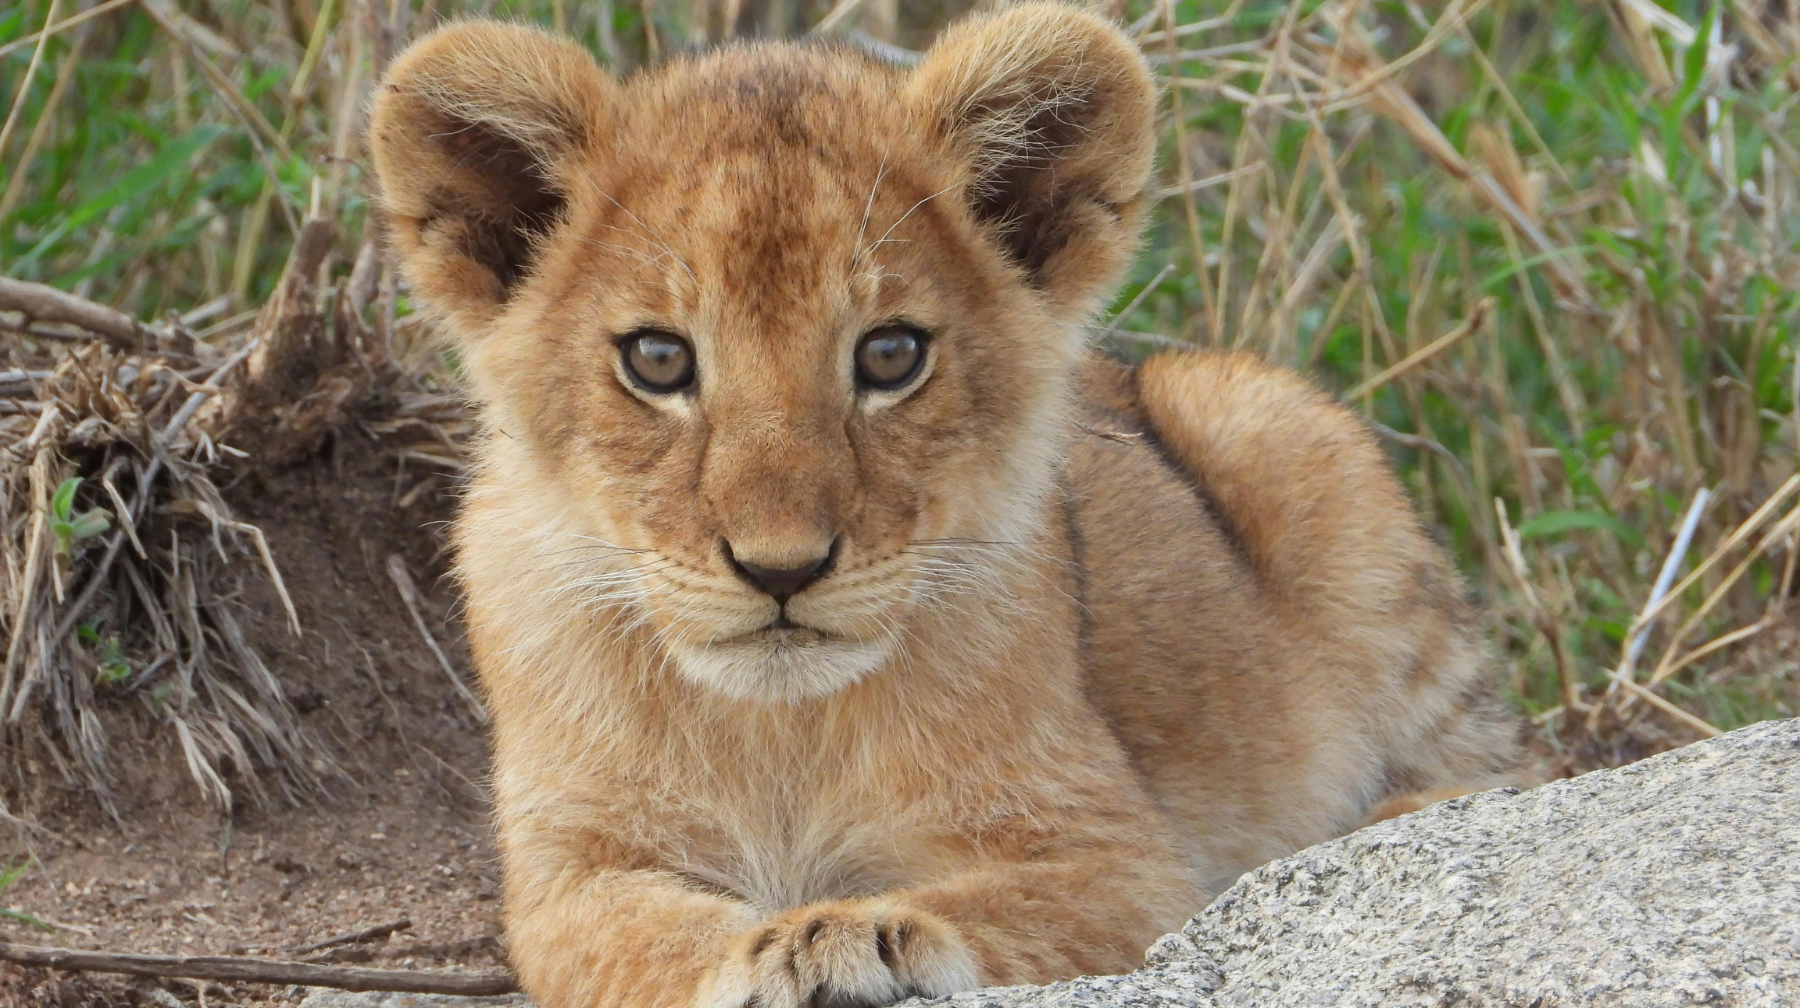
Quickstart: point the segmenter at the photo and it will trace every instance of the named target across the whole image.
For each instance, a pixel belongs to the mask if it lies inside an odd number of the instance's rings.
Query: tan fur
[[[456,534],[472,644],[491,706],[510,951],[525,987],[546,1007],[878,1005],[905,996],[1122,970],[1244,869],[1351,828],[1390,795],[1501,780],[1516,764],[1510,725],[1489,696],[1457,581],[1357,419],[1299,378],[1240,357],[1166,353],[1133,370],[1088,353],[1081,328],[1129,260],[1150,174],[1155,96],[1141,59],[1114,27],[1066,6],[1032,2],[954,27],[912,72],[823,44],[725,47],[615,83],[576,48],[529,29],[489,23],[453,25],[418,43],[392,67],[373,112],[372,145],[395,245],[410,281],[458,340],[490,433]],[[850,356],[860,334],[899,318],[933,333],[925,377],[900,393],[857,391]],[[614,340],[645,325],[681,333],[698,355],[696,390],[657,397],[626,381]],[[723,551],[760,566],[793,566],[837,543],[830,572],[782,608],[733,572]]]

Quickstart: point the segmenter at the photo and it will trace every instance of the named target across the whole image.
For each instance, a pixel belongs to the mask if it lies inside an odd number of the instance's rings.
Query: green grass
[[[27,872],[34,863],[31,859],[27,858],[7,864],[0,864],[0,895]],[[15,921],[41,931],[49,931],[54,930],[50,925],[27,913],[0,907],[0,919]]]
[[[1643,3],[1366,3],[1180,1],[1172,10],[1179,25],[1230,14],[1226,23],[1180,36],[1172,74],[1166,40],[1145,40],[1166,81],[1177,77],[1161,169],[1165,186],[1235,172],[1230,181],[1167,198],[1120,306],[1162,275],[1120,327],[1261,353],[1348,393],[1492,305],[1467,335],[1353,402],[1388,430],[1404,477],[1479,592],[1512,692],[1552,742],[1582,751],[1629,734],[1654,744],[1800,711],[1800,681],[1786,663],[1758,660],[1792,638],[1783,604],[1793,573],[1794,499],[1775,496],[1796,469],[1796,323],[1800,313],[1800,29],[1754,0],[1723,6],[1680,0],[1651,15]],[[362,5],[325,0],[185,0],[179,15],[126,6],[50,41],[6,147],[0,254],[6,275],[52,283],[149,318],[213,303],[215,321],[256,306],[272,287],[298,219],[311,209],[339,219],[350,240],[332,268],[347,273],[366,216],[364,156],[356,138],[379,41]],[[705,35],[720,7],[702,2],[661,6],[435,1],[406,15],[409,30],[448,13],[485,12],[565,27],[619,70]],[[1690,502],[1702,486],[1716,494],[1677,573],[1701,567],[1660,614],[1630,675],[1681,713],[1608,685]],[[0,44],[37,30],[49,0],[27,0],[0,15]],[[33,53],[28,45],[0,57],[0,100],[11,100]],[[1759,629],[1684,664],[1695,648],[1752,625]],[[782,16],[815,23],[829,5],[787,4]],[[1773,501],[1750,535],[1726,548],[1735,528]],[[923,29],[903,3],[899,41]],[[1137,22],[1154,8],[1131,0],[1122,17]]]

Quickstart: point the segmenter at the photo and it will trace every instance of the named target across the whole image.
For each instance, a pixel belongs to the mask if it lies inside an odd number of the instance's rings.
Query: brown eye
[[[923,331],[904,325],[887,325],[876,328],[863,336],[854,353],[857,382],[865,387],[887,391],[899,389],[915,378],[924,363],[927,337]]]
[[[695,372],[693,351],[687,341],[671,333],[657,330],[643,330],[628,335],[619,341],[624,368],[633,381],[647,391],[655,393],[671,393],[685,388],[693,383]]]

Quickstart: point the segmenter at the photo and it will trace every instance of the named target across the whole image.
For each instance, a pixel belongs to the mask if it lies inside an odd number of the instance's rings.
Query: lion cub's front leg
[[[1019,860],[984,861],[936,882],[867,898],[817,903],[785,912],[740,934],[697,1002],[697,1008],[856,1008],[888,1004],[905,997],[942,995],[984,986],[1037,982],[1130,970],[1155,938],[1178,927],[1193,906],[1185,867],[1165,849],[1132,829],[1135,809],[1120,808],[1123,828],[1110,838],[1089,833],[1069,848],[1011,851]]]
[[[885,1005],[906,997],[942,995],[978,987],[979,977],[969,951],[954,928],[935,915],[871,898],[814,904],[788,911],[740,935],[726,954],[726,960],[697,1000],[698,1008],[783,1008],[816,1004],[833,1008]]]
[[[756,922],[756,914],[742,901],[695,890],[676,875],[662,871],[606,868],[595,864],[591,852],[525,842],[505,852],[507,879],[506,920],[509,957],[525,991],[543,1008],[693,1008],[696,995],[740,935]]]
[[[524,987],[545,1008],[871,1008],[914,996],[937,996],[992,985],[1050,980],[1131,969],[1154,939],[1178,926],[1193,906],[1186,868],[1156,836],[1146,809],[1124,802],[1058,841],[1041,832],[1007,838],[990,830],[983,853],[935,880],[873,896],[819,902],[764,916],[739,899],[696,889],[684,877],[667,871],[601,867],[594,846],[578,852],[558,844],[521,843],[516,828],[506,852],[509,880],[507,919],[511,957]]]

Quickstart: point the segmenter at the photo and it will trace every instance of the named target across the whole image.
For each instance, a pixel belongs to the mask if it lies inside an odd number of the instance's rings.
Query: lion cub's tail
[[[1245,355],[1169,351],[1149,358],[1137,373],[1139,403],[1167,454],[1196,481],[1296,643],[1314,645],[1315,688],[1345,695],[1349,708],[1363,710],[1373,752],[1383,761],[1388,793],[1448,786],[1486,778],[1517,765],[1516,731],[1490,686],[1484,652],[1458,578],[1446,555],[1427,534],[1371,432],[1361,419],[1302,377]]]

